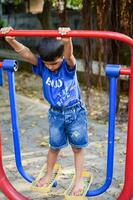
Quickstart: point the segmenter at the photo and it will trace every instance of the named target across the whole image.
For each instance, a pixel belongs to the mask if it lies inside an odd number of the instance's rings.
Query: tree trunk
[[[3,13],[2,12],[2,4],[0,0],[0,17],[1,17]]]
[[[68,26],[67,17],[67,13],[66,8],[67,0],[57,0],[57,6],[58,4],[57,9],[57,11],[60,22],[60,26],[63,27],[64,27]],[[63,8],[60,7],[60,3],[61,1],[63,5],[62,6]]]
[[[51,0],[44,0],[43,11],[42,13],[38,14],[38,17],[41,23],[43,29],[51,29],[50,23],[50,19],[51,11],[52,4]]]
[[[86,98],[86,103],[89,109],[89,101],[90,87],[91,85],[90,80],[90,76],[92,73],[92,41],[89,39],[83,39],[83,53],[84,65],[86,81],[87,88],[85,89],[87,89]],[[91,29],[92,12],[91,5],[91,1],[85,0],[83,0],[82,17],[82,23],[83,27],[81,28],[89,30]]]
[[[119,11],[119,5],[118,1],[112,0],[112,13],[111,11],[112,15],[111,17],[112,21],[111,21],[112,23],[112,30],[118,32],[120,28]],[[120,50],[120,43],[118,41],[114,41],[114,39],[111,43],[112,51],[112,63],[117,64],[121,63],[120,62],[120,58],[119,54]],[[116,112],[118,113],[120,101],[120,82],[118,82],[117,95],[117,99]]]

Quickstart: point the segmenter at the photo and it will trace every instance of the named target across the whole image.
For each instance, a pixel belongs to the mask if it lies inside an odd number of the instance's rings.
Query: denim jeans
[[[50,133],[49,141],[50,147],[55,150],[58,149],[60,149],[68,145],[68,143],[73,147],[78,148],[82,148],[87,146],[88,144],[88,130],[87,126],[88,126],[87,114],[85,106],[84,107],[83,103],[80,102],[70,107],[59,108],[51,107],[49,110],[49,135]]]

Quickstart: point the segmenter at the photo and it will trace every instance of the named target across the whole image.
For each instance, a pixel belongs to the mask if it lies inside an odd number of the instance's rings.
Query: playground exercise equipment
[[[12,127],[13,133],[14,149],[15,155],[16,165],[20,174],[28,181],[31,182],[35,179],[34,178],[27,174],[23,168],[21,160],[21,153],[19,137],[20,138],[19,128],[18,119],[17,110],[15,94],[15,86],[14,75],[14,71],[17,71],[18,66],[16,61],[14,60],[4,60],[3,63],[3,70],[7,71],[8,79],[9,93],[10,103],[11,113]]]
[[[106,70],[106,75],[108,76],[110,84],[109,105],[109,116],[108,139],[108,144],[107,163],[107,167],[106,178],[104,184],[100,188],[93,190],[88,190],[85,196],[95,196],[101,194],[107,190],[111,184],[112,180],[113,172],[114,145],[115,123],[116,102],[117,80],[120,74],[123,75],[130,75],[130,80],[129,101],[128,122],[127,145],[126,159],[125,172],[125,180],[123,190],[117,200],[131,200],[133,197],[133,160],[132,156],[133,146],[133,136],[132,132],[133,116],[133,39],[123,34],[115,32],[105,31],[95,31],[79,30],[77,31],[71,31],[65,36],[75,37],[88,38],[92,38],[111,39],[120,41],[125,43],[130,46],[131,54],[131,63],[130,68],[127,69],[123,68],[119,65],[107,65]],[[3,70],[7,70],[8,76],[9,90],[11,110],[14,142],[15,155],[17,168],[21,175],[29,182],[33,182],[34,178],[30,176],[24,171],[21,160],[21,155],[19,137],[18,121],[17,117],[16,100],[15,96],[14,75],[14,70],[16,70],[16,61],[6,60],[0,63],[0,68],[3,68]],[[12,30],[7,34],[5,34],[9,36],[28,37],[56,37],[61,36],[57,30],[16,30]],[[2,72],[0,69],[0,85],[4,84],[3,83],[2,76]],[[0,33],[0,37],[6,36],[1,34]]]
[[[35,181],[32,182],[31,190],[32,189],[34,191],[41,192],[46,195],[52,194],[53,195],[57,195],[58,193],[51,192],[52,188],[55,183],[55,179],[56,181],[58,180],[60,175],[61,175],[62,169],[61,165],[58,163],[56,163],[54,167],[54,169],[52,175],[51,181],[49,185],[45,187],[44,186],[40,187],[37,186],[38,183],[41,178],[44,177],[46,169],[46,165],[45,167],[44,165],[40,172]],[[68,188],[63,195],[64,195],[65,199],[66,200],[87,200],[87,199],[86,195],[89,189],[92,182],[93,177],[92,174],[87,171],[84,171],[82,174],[84,184],[84,188],[81,194],[77,196],[72,196],[72,191],[74,184],[75,176],[73,176],[72,182]]]
[[[31,190],[32,189],[34,191],[42,192],[44,193],[48,193],[50,192],[52,187],[55,183],[55,180],[57,180],[61,172],[61,165],[57,163],[56,163],[54,167],[54,170],[53,170],[51,179],[50,184],[46,187],[42,186],[44,187],[38,187],[37,185],[39,181],[42,177],[44,177],[46,169],[46,165],[45,167],[44,165],[40,172],[35,181],[32,182]]]
[[[107,173],[105,182],[102,187],[98,189],[90,191],[88,191],[87,196],[95,196],[100,194],[106,191],[110,185],[112,180],[113,172],[113,167],[114,147],[114,134],[115,126],[116,98],[117,79],[119,74],[119,66],[115,66],[114,68],[112,64],[113,72],[113,74],[111,74],[110,81],[110,93],[109,100],[110,98],[109,105],[109,119],[108,138],[108,147],[107,166]],[[23,178],[30,182],[31,182],[35,179],[32,178],[27,174],[22,166],[21,155],[20,143],[19,138],[19,127],[18,122],[17,109],[15,91],[14,71],[18,70],[17,69],[17,65],[15,60],[4,60],[3,65],[3,69],[7,71],[8,76],[9,94],[11,111],[12,127],[13,131],[14,149],[15,153],[16,165],[20,174],[21,174]],[[108,73],[108,77],[110,75],[109,71]]]
[[[65,192],[64,194],[65,198],[65,200],[87,200],[88,198],[87,199],[86,195],[89,189],[92,182],[93,177],[92,174],[87,171],[84,171],[82,174],[84,187],[82,192],[77,196],[73,196],[72,194],[72,190],[74,186],[74,184],[75,176],[73,176],[72,182],[68,188]]]
[[[16,190],[11,184],[6,176],[6,175],[3,168],[2,157],[2,133],[0,128],[0,189],[6,196],[9,200],[27,200],[29,199],[25,197],[18,192]]]

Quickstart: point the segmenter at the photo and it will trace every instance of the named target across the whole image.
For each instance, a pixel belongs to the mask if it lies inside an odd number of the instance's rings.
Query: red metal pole
[[[131,69],[129,68],[121,68],[120,71],[120,75],[130,75],[131,73]]]
[[[68,36],[72,37],[87,38],[96,38],[111,39],[118,40],[126,43],[130,45],[131,46],[133,46],[133,39],[128,36],[121,33],[108,31],[99,31],[81,30],[72,30],[66,34],[66,38]],[[56,30],[11,30],[9,33],[5,34],[0,33],[0,37],[8,36],[29,37],[57,37],[62,35]]]
[[[29,199],[25,197],[18,192],[16,190],[11,184],[7,178],[4,171],[3,167],[2,158],[2,137],[1,128],[0,130],[0,189],[5,195],[9,200],[27,200]]]
[[[118,196],[118,200],[131,200],[133,197],[133,48],[131,48],[131,70],[130,81],[129,98],[128,121],[128,126],[127,143],[126,157],[125,172],[125,181],[123,189],[119,197]]]
[[[3,62],[0,62],[0,68],[2,68]]]

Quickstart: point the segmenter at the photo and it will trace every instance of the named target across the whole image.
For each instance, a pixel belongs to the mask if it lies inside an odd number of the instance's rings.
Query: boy
[[[83,188],[82,175],[84,159],[84,152],[83,148],[88,145],[87,122],[87,117],[86,110],[81,99],[79,87],[76,74],[76,63],[75,58],[73,54],[73,50],[72,39],[69,37],[62,37],[70,31],[70,28],[59,28],[59,32],[62,36],[58,38],[43,38],[39,45],[38,50],[39,56],[37,56],[30,51],[31,50],[19,42],[13,37],[6,36],[5,39],[22,58],[33,65],[33,72],[41,77],[42,79],[43,90],[44,96],[50,105],[49,114],[49,149],[47,157],[47,167],[45,176],[38,182],[38,187],[44,187],[48,185],[50,181],[53,168],[57,159],[60,149],[68,145],[68,141],[71,146],[74,154],[75,170],[75,183],[73,188],[72,195],[79,195]],[[1,28],[1,32],[4,34],[8,33],[10,30],[14,30],[10,27]]]

